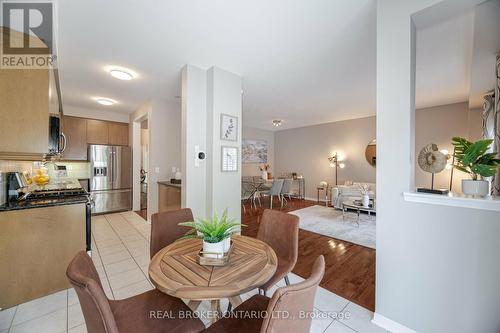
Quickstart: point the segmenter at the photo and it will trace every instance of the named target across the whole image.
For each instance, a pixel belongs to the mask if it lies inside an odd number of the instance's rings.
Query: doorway
[[[148,181],[149,159],[149,135],[148,120],[146,119],[142,121],[141,120],[140,133],[141,161],[140,162],[140,207],[139,214],[145,219],[147,219],[147,208],[148,186]]]

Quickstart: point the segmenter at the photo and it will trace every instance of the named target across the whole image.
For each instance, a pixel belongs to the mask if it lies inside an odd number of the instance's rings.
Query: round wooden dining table
[[[203,242],[199,239],[184,239],[178,240],[159,251],[152,259],[149,266],[149,277],[158,290],[175,297],[189,300],[188,305],[195,312],[202,301],[207,300],[211,302],[211,309],[214,314],[220,313],[220,299],[228,298],[234,308],[242,303],[240,295],[263,285],[273,276],[277,268],[277,258],[273,249],[265,243],[255,238],[232,235],[233,249],[228,262],[225,266],[205,266],[198,263],[198,257]],[[212,316],[212,321],[216,320],[217,316]]]

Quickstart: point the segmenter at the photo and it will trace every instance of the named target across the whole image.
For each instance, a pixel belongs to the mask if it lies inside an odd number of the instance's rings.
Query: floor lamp
[[[335,154],[327,159],[330,161],[330,167],[334,168],[335,170],[335,185],[338,185],[338,169],[341,168],[341,169],[345,168],[345,164],[340,162],[339,159],[338,154],[336,151]]]

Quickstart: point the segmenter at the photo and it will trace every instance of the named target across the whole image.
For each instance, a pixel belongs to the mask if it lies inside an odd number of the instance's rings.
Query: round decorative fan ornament
[[[447,163],[447,159],[446,155],[439,151],[436,144],[428,144],[421,150],[418,156],[418,164],[423,171],[428,172],[433,174],[438,173],[444,170]]]

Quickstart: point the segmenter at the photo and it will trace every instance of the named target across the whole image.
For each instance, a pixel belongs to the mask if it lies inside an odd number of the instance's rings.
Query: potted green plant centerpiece
[[[452,143],[455,147],[454,156],[455,161],[453,166],[459,170],[469,174],[472,179],[466,179],[462,180],[462,192],[467,195],[480,196],[485,196],[489,194],[490,188],[490,181],[484,178],[493,177],[500,165],[500,159],[497,158],[497,152],[487,152],[493,140],[489,139],[481,140],[475,142],[471,142],[461,137],[452,137]]]
[[[185,222],[179,223],[179,225],[193,228],[182,238],[198,238],[203,240],[203,256],[209,258],[220,258],[225,253],[229,251],[231,241],[230,240],[231,235],[240,231],[242,225],[234,219],[228,217],[227,208],[219,219],[216,212],[213,217],[208,219],[199,218],[192,222]]]

